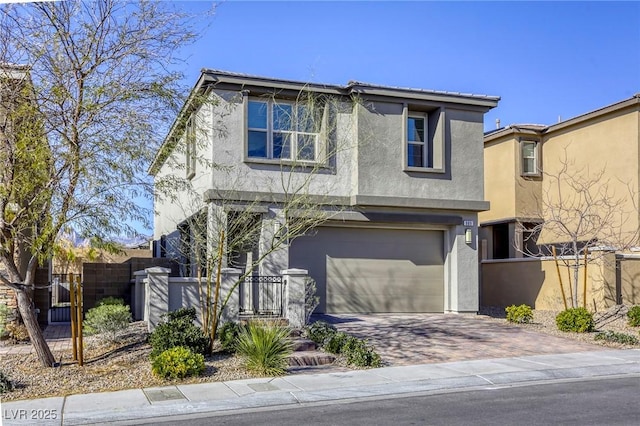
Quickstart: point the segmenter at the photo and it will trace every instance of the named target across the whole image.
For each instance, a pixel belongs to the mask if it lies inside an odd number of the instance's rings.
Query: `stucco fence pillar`
[[[220,325],[221,325],[227,322],[236,322],[239,320],[240,304],[240,300],[239,296],[240,292],[240,277],[243,271],[233,268],[222,268],[221,271],[220,304],[224,303],[224,302],[228,296],[229,298],[226,305],[222,311],[220,318]]]
[[[144,318],[148,325],[148,329],[151,333],[162,320],[162,315],[169,311],[169,275],[171,271],[169,268],[158,267],[146,268],[145,270],[147,277],[145,281],[145,313]]]
[[[289,325],[294,328],[301,328],[305,325],[307,316],[305,301],[305,288],[308,277],[308,271],[303,269],[287,269],[280,272],[283,278],[283,284],[285,288],[284,307],[284,315],[289,321]]]

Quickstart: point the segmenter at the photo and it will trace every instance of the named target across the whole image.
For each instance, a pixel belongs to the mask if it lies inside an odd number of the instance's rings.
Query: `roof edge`
[[[555,124],[549,125],[543,132],[548,133],[558,130],[592,119],[634,106],[640,106],[640,93],[636,93],[631,97],[582,114]]]
[[[546,134],[572,126],[593,119],[612,113],[629,108],[640,107],[640,92],[628,98],[579,115],[552,125],[528,124],[514,124],[498,129],[487,131],[484,135],[484,142],[487,143],[508,135],[515,134]]]
[[[393,97],[409,97],[417,94],[456,98],[462,103],[466,100],[479,100],[487,102],[495,107],[501,98],[499,96],[495,96],[447,91],[443,91],[402,87],[381,85],[352,81],[345,85],[306,82],[294,80],[268,77],[203,68],[202,73],[207,75],[217,81],[232,83],[244,83],[251,82],[258,83],[267,87],[289,88],[295,90],[306,88],[324,90],[334,91],[338,94],[346,95],[376,92],[375,94],[382,94]]]

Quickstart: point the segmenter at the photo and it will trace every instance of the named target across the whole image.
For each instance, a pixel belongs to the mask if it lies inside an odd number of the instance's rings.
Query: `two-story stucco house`
[[[172,176],[184,176],[197,196],[194,200],[179,192],[176,197],[157,197],[154,238],[158,242],[156,256],[172,256],[171,245],[193,211],[213,217],[250,209],[261,224],[260,241],[246,256],[262,259],[258,272],[262,275],[277,275],[284,269],[303,268],[315,280],[320,301],[316,313],[379,312],[476,312],[478,308],[478,275],[477,224],[478,212],[489,209],[483,190],[483,114],[498,104],[498,97],[401,88],[351,82],[346,85],[328,85],[259,77],[205,69],[150,168],[156,182]],[[290,240],[268,256],[260,256],[277,234],[296,218],[291,208],[283,213],[292,193],[302,195],[327,217],[311,230]],[[210,249],[218,245],[209,228]],[[196,161],[196,154],[205,157],[207,161]],[[185,212],[184,204],[196,207]]]
[[[639,196],[640,192],[640,95],[636,95],[551,125],[515,124],[489,132],[484,137],[485,195],[491,204],[490,209],[479,214],[480,225],[479,236],[483,260],[481,265],[482,305],[498,306],[526,303],[538,309],[563,310],[562,290],[569,293],[568,282],[573,285],[572,291],[580,300],[587,292],[588,309],[605,309],[617,304],[638,304],[640,299],[640,260],[637,255],[640,232]],[[553,258],[539,255],[550,254],[555,247],[560,260],[558,269]],[[579,275],[579,290],[573,280],[577,270]],[[558,224],[566,225],[564,232],[557,232]]]
[[[580,201],[570,199],[577,193],[565,183],[559,190],[556,177],[575,176],[576,183],[585,182],[596,175],[607,188],[610,200],[620,200],[615,209],[619,214],[609,219],[619,235],[618,239],[629,244],[640,228],[640,217],[638,213],[638,193],[640,186],[640,94],[552,125],[515,124],[489,132],[484,137],[485,195],[492,207],[479,215],[481,240],[486,241],[486,258],[493,259],[522,257],[535,252],[535,238],[529,238],[527,230],[548,219],[550,215],[563,213],[559,196],[564,196],[567,210],[572,202],[580,208]],[[604,201],[603,186],[593,185],[590,214],[599,214],[605,217],[607,205]],[[543,243],[562,243],[562,237],[547,236]],[[598,238],[605,240],[610,235],[584,235],[585,239]],[[597,206],[603,205],[599,213]]]

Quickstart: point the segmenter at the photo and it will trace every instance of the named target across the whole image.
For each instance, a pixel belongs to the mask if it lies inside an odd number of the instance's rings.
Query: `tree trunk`
[[[579,254],[580,253],[576,252],[575,257],[575,261],[573,275],[574,286],[573,287],[573,299],[574,303],[573,306],[577,308],[578,306],[579,308],[578,299],[578,291],[579,275],[580,261]]]
[[[31,342],[42,365],[46,367],[53,367],[55,359],[46,341],[38,323],[35,311],[32,306],[31,299],[28,294],[26,289],[14,289],[17,297],[18,308],[28,332]]]

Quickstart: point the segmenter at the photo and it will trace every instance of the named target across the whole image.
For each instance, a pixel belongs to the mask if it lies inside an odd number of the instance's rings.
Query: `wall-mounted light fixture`
[[[467,244],[471,244],[473,235],[472,230],[471,228],[466,228],[465,231],[465,243]]]

